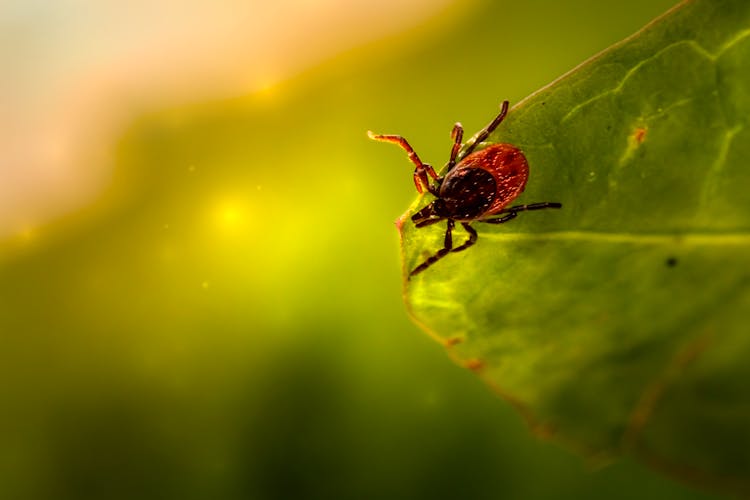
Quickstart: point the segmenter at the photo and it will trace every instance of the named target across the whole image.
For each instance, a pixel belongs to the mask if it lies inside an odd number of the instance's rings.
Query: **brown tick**
[[[513,145],[501,143],[492,144],[474,153],[474,149],[494,131],[507,115],[509,102],[503,101],[500,112],[494,120],[465,144],[462,143],[464,129],[459,122],[454,125],[451,135],[453,142],[449,160],[443,169],[444,175],[439,176],[431,166],[422,162],[404,137],[397,135],[379,135],[368,132],[369,137],[376,140],[395,143],[404,149],[415,166],[414,181],[417,191],[421,194],[425,189],[436,198],[411,217],[418,229],[445,220],[447,224],[443,247],[409,273],[410,278],[426,269],[449,253],[465,250],[477,241],[477,232],[469,223],[474,222],[500,224],[515,219],[519,212],[549,208],[562,208],[561,202],[544,202],[506,207],[522,193],[525,187],[529,170],[528,163],[523,153]],[[453,248],[452,232],[457,221],[470,236],[462,245]],[[429,177],[435,182],[430,184]]]

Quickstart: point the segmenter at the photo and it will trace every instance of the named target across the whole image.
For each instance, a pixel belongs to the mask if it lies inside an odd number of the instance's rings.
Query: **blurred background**
[[[673,0],[633,0],[616,4],[595,1],[383,0],[376,2],[332,0],[237,1],[175,0],[110,2],[12,0],[0,6],[2,79],[0,83],[0,472],[0,499],[77,499],[520,498],[709,498],[627,459],[607,466],[531,436],[520,416],[408,320],[401,298],[401,272],[395,220],[413,200],[412,168],[401,149],[367,140],[365,130],[406,135],[424,160],[438,165],[448,157],[451,124],[460,119],[470,135],[494,116],[502,99],[516,102],[671,7]]]

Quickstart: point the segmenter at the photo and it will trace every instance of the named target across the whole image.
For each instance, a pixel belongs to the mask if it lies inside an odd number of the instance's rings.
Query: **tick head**
[[[439,198],[434,200],[410,217],[417,227],[420,227],[434,223],[444,219],[448,215],[446,210],[445,203],[442,199]]]

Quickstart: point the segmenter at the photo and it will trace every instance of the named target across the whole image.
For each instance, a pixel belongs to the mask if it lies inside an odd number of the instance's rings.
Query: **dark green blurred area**
[[[43,229],[30,241],[7,241],[0,246],[1,423],[0,498],[120,499],[143,498],[295,499],[300,498],[707,498],[627,460],[604,468],[530,435],[519,416],[468,371],[453,364],[442,349],[408,320],[401,299],[401,277],[395,220],[414,198],[410,164],[401,150],[366,140],[365,130],[404,134],[425,160],[440,166],[448,154],[450,125],[460,119],[470,134],[492,118],[503,98],[515,102],[666,10],[673,2],[629,2],[619,5],[583,0],[555,3],[538,0],[507,5],[479,2],[457,7],[410,33],[349,52],[265,93],[143,117],[121,141],[114,184],[95,207]]]

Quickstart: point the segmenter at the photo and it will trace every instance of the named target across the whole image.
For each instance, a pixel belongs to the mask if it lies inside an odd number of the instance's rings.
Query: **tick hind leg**
[[[448,219],[444,242],[444,247],[437,251],[434,255],[430,257],[410,272],[409,278],[423,271],[451,252],[456,252],[464,250],[474,244],[477,239],[477,232],[467,223],[462,223],[463,228],[469,233],[469,238],[461,245],[453,249],[452,232],[456,223],[452,220]]]
[[[497,218],[480,220],[479,222],[494,224],[499,224],[507,222],[517,217],[518,213],[524,211],[530,211],[551,208],[561,208],[563,204],[555,202],[542,202],[533,204],[519,205],[500,210],[497,215],[502,215]]]

